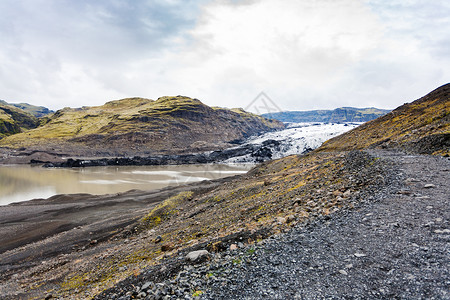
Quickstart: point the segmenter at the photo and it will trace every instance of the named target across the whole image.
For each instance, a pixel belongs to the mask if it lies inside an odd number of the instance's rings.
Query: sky
[[[282,110],[332,109],[343,106],[393,108],[421,97],[436,88],[450,81],[450,0],[222,0],[1,0],[0,8],[0,98],[9,102],[25,102],[54,109],[101,105],[108,101],[130,97],[157,98],[161,96],[183,95],[198,99],[209,106],[240,107],[261,113]]]

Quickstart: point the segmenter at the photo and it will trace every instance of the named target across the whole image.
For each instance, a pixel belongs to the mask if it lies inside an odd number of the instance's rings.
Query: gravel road
[[[450,236],[449,181],[450,159],[441,157],[408,155],[392,151],[372,151],[368,154],[390,161],[391,168],[389,181],[383,190],[369,197],[354,209],[338,212],[331,217],[327,216],[297,227],[286,233],[274,236],[255,245],[246,246],[240,243],[221,253],[210,253],[208,261],[192,265],[188,263],[175,275],[165,281],[148,281],[144,277],[132,279],[98,296],[97,299],[190,299],[194,298],[209,299],[450,299],[449,244]]]
[[[399,167],[398,171],[404,184],[399,190],[393,187],[395,194],[381,194],[369,204],[363,205],[360,209],[329,220],[321,220],[303,228],[298,228],[283,236],[275,237],[254,252],[249,258],[226,273],[229,280],[223,286],[220,281],[209,285],[204,298],[211,299],[386,299],[448,299],[450,295],[449,249],[450,229],[449,223],[450,215],[449,205],[450,185],[450,161],[444,158],[427,156],[411,156],[385,152],[371,153],[392,160]]]

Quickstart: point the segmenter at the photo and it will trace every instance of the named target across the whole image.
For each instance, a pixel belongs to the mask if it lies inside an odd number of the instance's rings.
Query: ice
[[[272,154],[272,159],[276,159],[295,154],[301,154],[319,147],[327,140],[350,130],[358,126],[363,123],[316,123],[286,123],[286,129],[281,131],[271,132],[258,136],[249,138],[244,144],[252,144],[261,145],[264,141],[271,140],[275,140],[280,142],[281,145],[271,148]],[[255,159],[249,155],[238,157],[234,157],[226,161],[228,163],[254,162]]]

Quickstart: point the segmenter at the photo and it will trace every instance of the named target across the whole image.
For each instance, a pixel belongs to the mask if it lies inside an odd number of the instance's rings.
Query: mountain
[[[162,97],[155,101],[142,98],[131,98],[113,101],[107,103],[101,106],[76,108],[65,108],[56,112],[48,117],[45,124],[33,130],[20,134],[15,135],[1,141],[0,145],[15,148],[23,147],[42,150],[61,151],[65,153],[84,155],[132,154],[147,153],[155,154],[162,153],[181,153],[205,151],[228,147],[232,143],[252,135],[267,131],[285,128],[281,122],[274,120],[268,120],[262,117],[237,109],[212,108],[195,99],[182,96]]]
[[[450,129],[449,125],[450,117],[450,84],[446,84],[436,89],[425,96],[413,102],[405,104],[401,106],[389,113],[379,118],[364,124],[344,134],[327,141],[320,149],[320,151],[340,151],[355,150],[369,148],[399,148],[413,153],[432,154],[448,154],[450,145]]]
[[[3,100],[0,100],[0,104],[13,106],[22,110],[38,118],[43,117],[52,113],[53,113],[53,111],[48,109],[48,108],[41,106],[36,106],[26,103],[9,103]]]
[[[5,102],[0,100],[0,139],[10,135],[16,134],[37,127],[39,123],[37,118],[23,110],[14,106],[10,105]]]
[[[344,107],[331,110],[323,110],[301,111],[290,111],[264,114],[261,116],[271,119],[275,119],[284,122],[302,123],[303,122],[320,122],[331,123],[354,122],[366,122],[379,117],[389,112],[388,110],[373,108],[363,108]]]

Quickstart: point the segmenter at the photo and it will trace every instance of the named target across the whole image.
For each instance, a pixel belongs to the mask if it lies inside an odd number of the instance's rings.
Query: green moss
[[[190,200],[193,196],[193,192],[189,191],[185,192],[182,192],[175,196],[168,198],[151,210],[151,212],[141,219],[140,223],[144,225],[147,228],[152,228],[158,226],[162,221],[166,219],[177,211],[177,206],[186,201]]]
[[[193,292],[192,297],[200,297],[204,292],[200,290],[196,290],[198,291]]]

